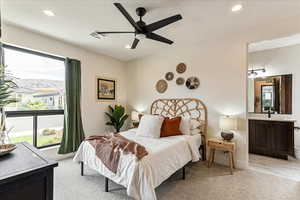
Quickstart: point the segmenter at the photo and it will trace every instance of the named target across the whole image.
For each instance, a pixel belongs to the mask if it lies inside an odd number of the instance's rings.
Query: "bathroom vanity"
[[[279,158],[284,159],[288,159],[288,155],[295,157],[294,146],[294,126],[295,120],[291,119],[272,119],[264,118],[266,119],[253,118],[249,118],[249,152],[252,153],[257,154]]]

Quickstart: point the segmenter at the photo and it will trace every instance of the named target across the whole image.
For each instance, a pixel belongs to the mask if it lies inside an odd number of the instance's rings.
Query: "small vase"
[[[5,143],[5,136],[4,132],[0,132],[0,145],[4,145]]]
[[[7,143],[7,138],[8,140],[6,132],[6,115],[4,110],[2,107],[1,111],[2,110],[0,118],[0,145],[3,145]]]

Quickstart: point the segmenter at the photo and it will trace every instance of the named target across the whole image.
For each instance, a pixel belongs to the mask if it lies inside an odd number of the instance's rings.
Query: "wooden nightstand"
[[[223,151],[228,152],[229,156],[229,161],[230,171],[232,175],[233,173],[233,168],[235,168],[234,156],[235,148],[235,143],[233,142],[224,141],[223,139],[213,138],[209,139],[208,140],[208,146],[210,150],[208,162],[208,167],[209,167],[213,164],[215,155],[215,150],[219,150]]]

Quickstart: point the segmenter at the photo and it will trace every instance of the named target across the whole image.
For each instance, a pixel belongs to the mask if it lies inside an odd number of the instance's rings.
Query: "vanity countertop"
[[[296,122],[296,120],[291,118],[271,118],[255,117],[248,117],[249,120],[255,120],[270,121],[274,121],[289,122]]]

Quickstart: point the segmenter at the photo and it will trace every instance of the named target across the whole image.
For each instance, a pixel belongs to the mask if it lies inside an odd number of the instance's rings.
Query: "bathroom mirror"
[[[300,73],[300,34],[287,37],[250,43],[248,47],[248,112],[255,114],[265,114],[270,111],[273,114],[283,114],[294,115],[297,110],[295,103],[299,101],[298,98],[297,88],[300,84],[300,79],[297,78]]]
[[[292,114],[292,74],[283,75],[262,77],[253,78],[249,79],[248,84],[248,92],[249,112],[258,113],[268,113],[268,111],[274,114]]]

